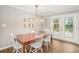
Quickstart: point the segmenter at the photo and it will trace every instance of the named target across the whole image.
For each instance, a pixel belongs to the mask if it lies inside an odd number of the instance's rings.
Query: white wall
[[[1,42],[1,26],[0,27],[0,44]],[[0,23],[1,24],[1,20]]]
[[[31,15],[28,14],[20,10],[13,8],[12,8],[8,6],[0,6],[0,48],[5,47],[9,45],[11,45],[11,33],[18,33],[16,34],[22,33],[20,34],[29,32],[30,28],[28,31],[28,28],[24,28],[24,20],[23,20],[25,16],[27,18],[31,16]],[[8,25],[4,28],[1,28],[1,24],[5,24]],[[1,37],[2,37],[2,38],[1,39]]]
[[[79,29],[78,31],[79,27],[79,14],[78,16],[79,12],[77,10],[76,12],[66,13],[65,13],[58,15],[51,16],[49,17],[51,20],[51,31],[54,33],[52,30],[53,30],[53,21],[52,23],[54,17],[55,18],[59,18],[60,20],[60,31],[58,35],[52,37],[58,38],[64,40],[70,41],[74,42],[79,43],[78,34],[79,36],[78,32],[79,34]],[[66,16],[73,16],[74,18],[73,23],[74,21],[73,27],[74,27],[73,31],[74,31],[71,38],[69,37],[65,37],[64,34],[64,30],[63,32],[64,28],[64,17],[68,17]],[[68,36],[70,36],[69,34]]]
[[[77,30],[77,36],[76,34],[77,38],[77,42],[79,43],[79,13],[78,11],[77,21],[76,25],[77,24],[76,28]]]
[[[1,40],[1,26],[0,28],[0,40]],[[1,41],[0,41],[0,42],[1,42]]]
[[[1,26],[0,26],[0,39],[1,39]],[[0,24],[1,24],[1,19],[0,19]],[[0,17],[1,18],[1,17]],[[1,41],[0,41],[1,42]]]
[[[1,22],[2,15],[1,14],[1,9],[0,12],[0,46],[1,48],[2,40],[3,40],[2,37],[2,31],[1,24],[2,20]]]

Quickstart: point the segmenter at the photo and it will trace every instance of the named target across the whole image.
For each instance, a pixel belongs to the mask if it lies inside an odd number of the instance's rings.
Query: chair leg
[[[20,51],[18,50],[16,50],[16,53],[20,53]]]
[[[49,43],[47,42],[46,48],[48,51],[49,45]]]
[[[49,41],[49,47],[52,47],[52,45]]]
[[[38,49],[33,49],[35,50],[31,52],[33,52],[37,53],[36,52],[40,49],[36,48]]]
[[[15,53],[15,49],[13,49],[13,53]]]
[[[30,47],[29,54],[32,50],[32,47]]]
[[[27,49],[25,49],[26,54],[27,53]]]
[[[19,52],[23,53],[23,49],[22,48],[18,50],[21,51]]]
[[[43,53],[43,51],[42,47],[40,48],[42,53]]]
[[[48,44],[47,46],[47,51],[48,49]]]

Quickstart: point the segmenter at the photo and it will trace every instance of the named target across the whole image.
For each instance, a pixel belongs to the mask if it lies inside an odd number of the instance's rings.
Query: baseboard
[[[0,50],[2,50],[13,46],[11,45],[6,45],[8,46],[4,46],[0,48]]]

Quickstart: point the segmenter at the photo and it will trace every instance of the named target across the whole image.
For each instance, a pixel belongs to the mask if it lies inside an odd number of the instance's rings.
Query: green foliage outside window
[[[73,18],[69,17],[66,17],[64,21],[64,28],[65,32],[73,32]]]
[[[55,18],[53,22],[54,23],[53,27],[53,31],[58,32],[59,32],[59,19],[57,18]]]
[[[54,24],[54,28],[53,31],[59,32],[59,24]]]

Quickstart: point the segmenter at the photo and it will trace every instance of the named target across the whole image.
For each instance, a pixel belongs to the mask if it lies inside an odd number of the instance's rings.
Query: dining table
[[[20,34],[16,35],[17,39],[17,40],[21,45],[22,43],[22,47],[23,53],[27,52],[25,51],[28,44],[29,44],[37,39],[42,38],[48,35],[46,33],[42,33],[38,35],[34,33],[29,33],[27,34]]]

